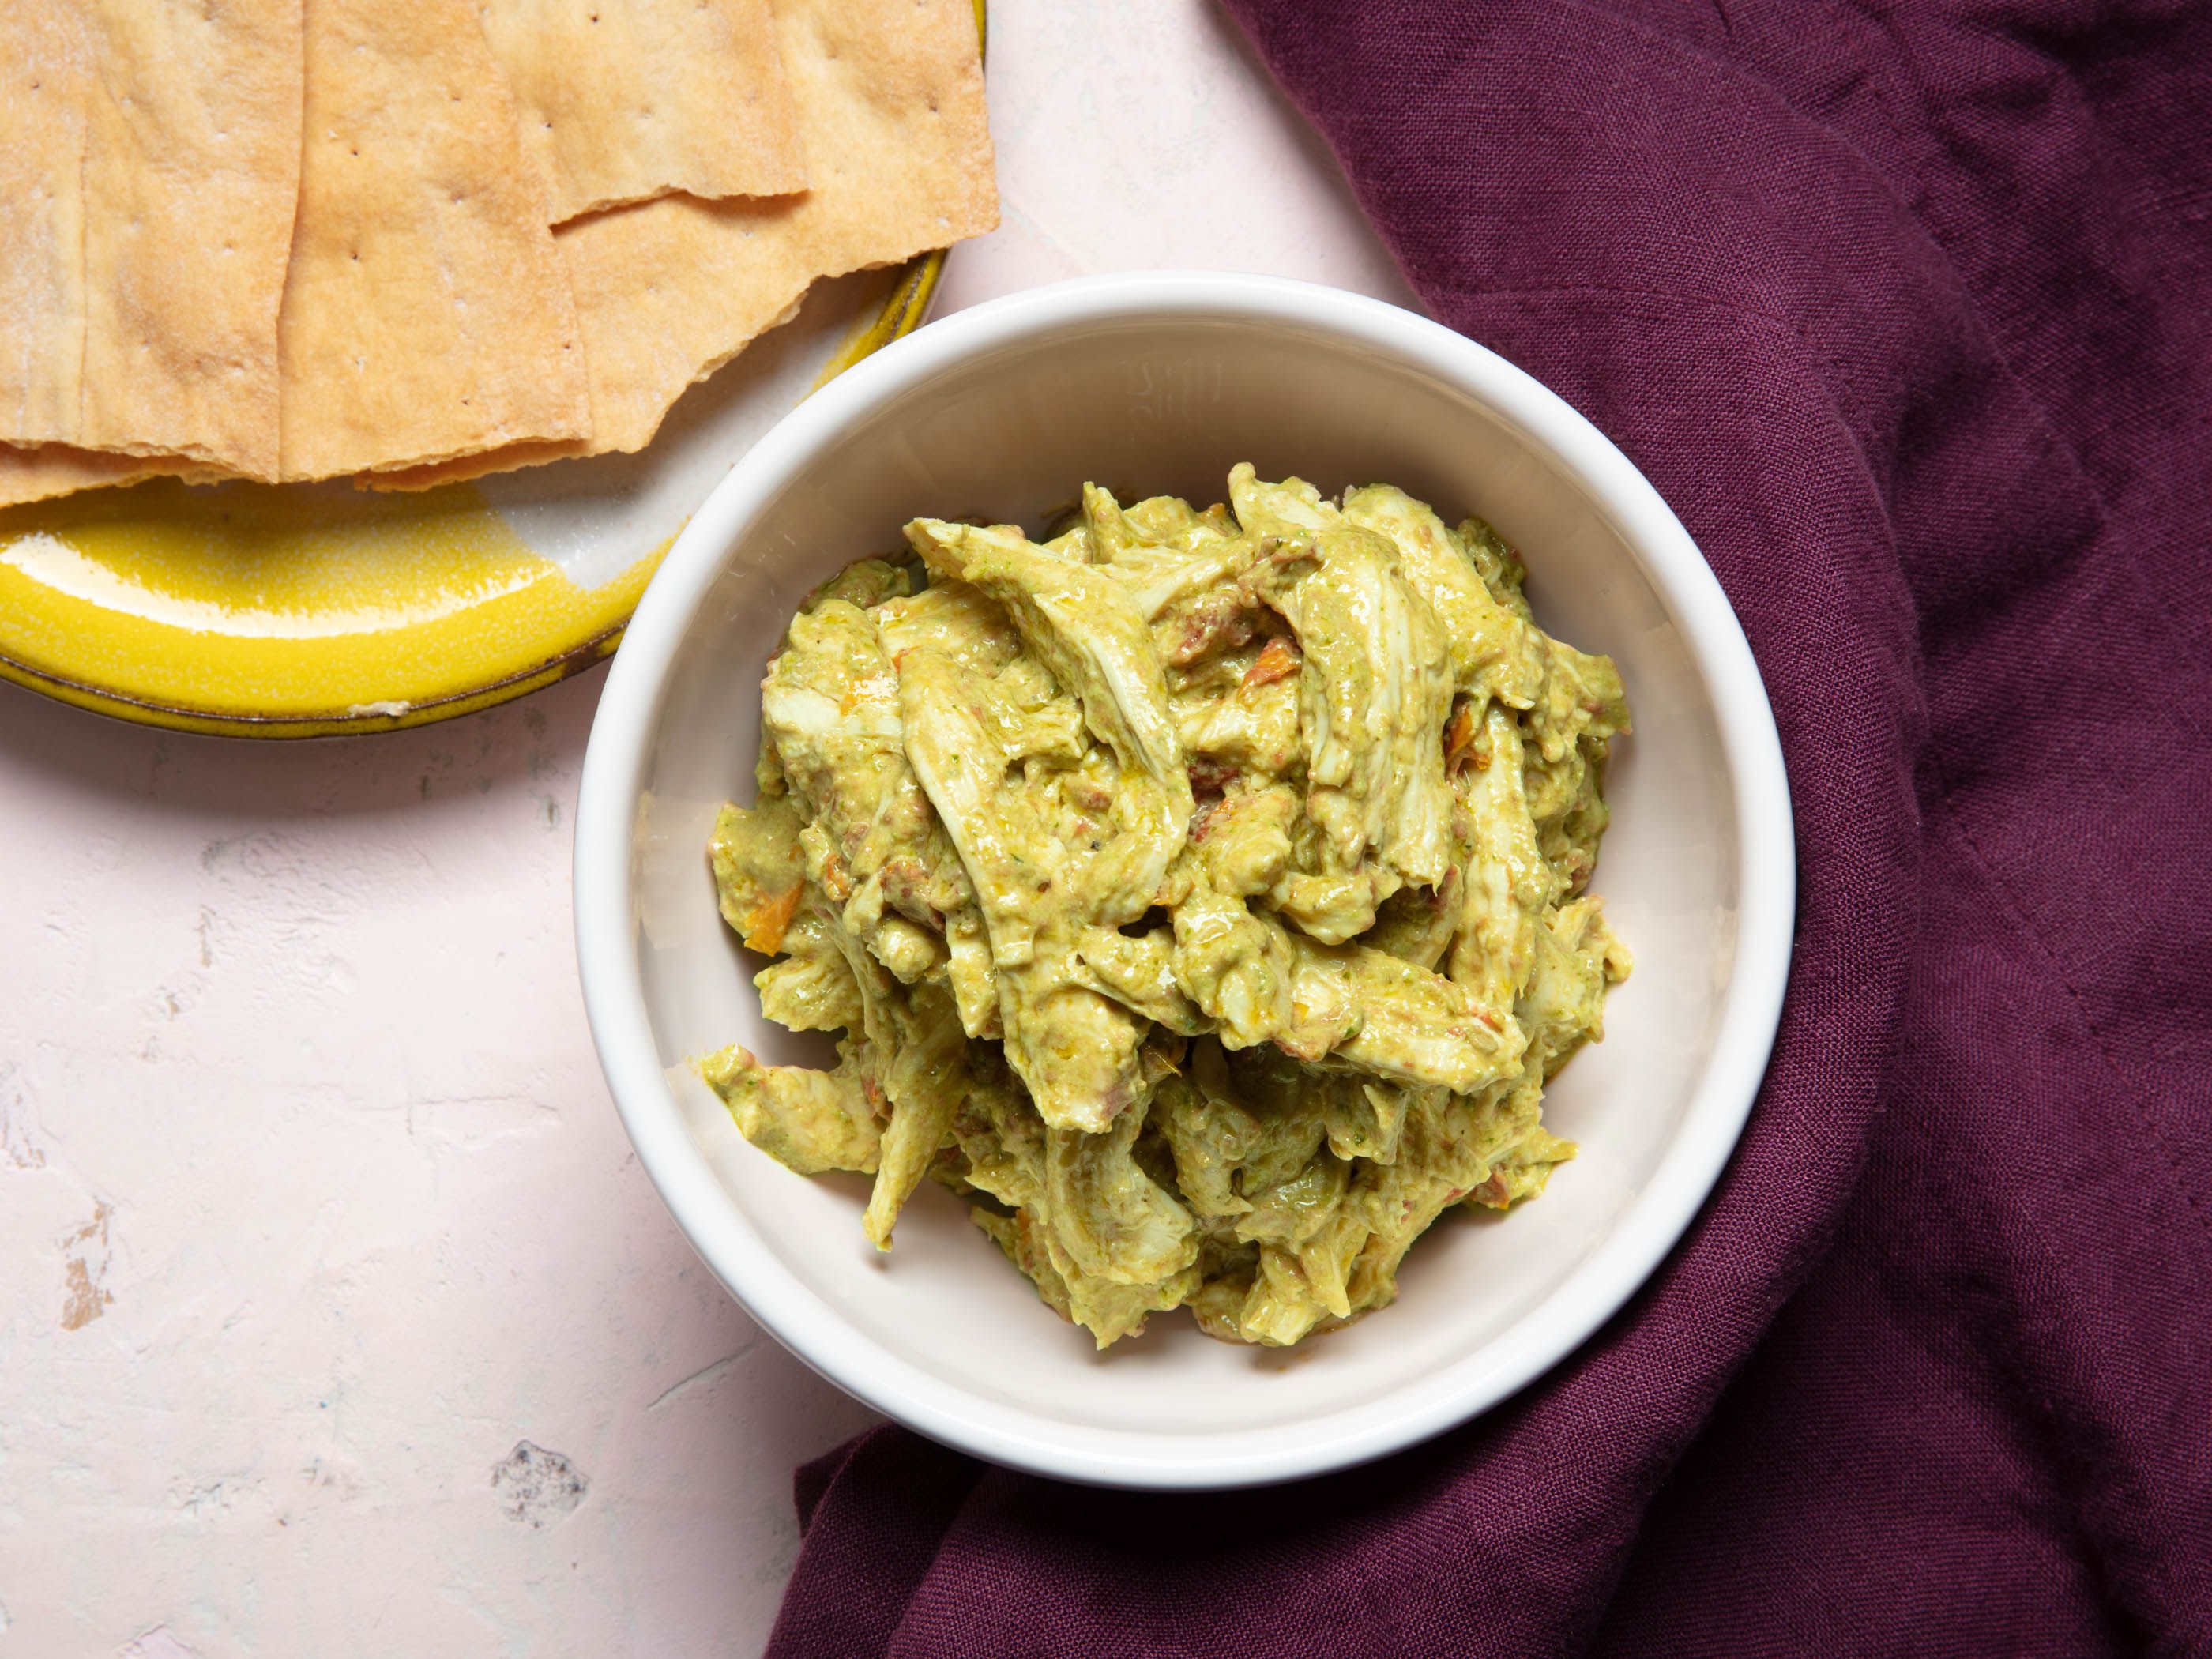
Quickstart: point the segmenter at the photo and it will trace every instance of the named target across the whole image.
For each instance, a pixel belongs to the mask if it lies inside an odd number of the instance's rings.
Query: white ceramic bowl
[[[1735,1145],[1769,1054],[1784,984],[1795,900],[1792,833],[1778,740],[1753,659],[1721,590],[1683,527],[1632,464],[1561,399],[1501,359],[1437,325],[1379,302],[1304,284],[1228,275],[1151,274],[1066,282],[972,308],[892,345],[816,393],[745,455],[678,538],[638,608],[606,684],[584,769],[574,860],[578,948],[591,1028],[617,1103],[642,1163],[693,1245],[731,1292],[788,1348],[840,1387],[928,1436],[999,1462],[1079,1481],[1147,1487],[1223,1487],[1302,1477],[1401,1449],[1486,1410],[1563,1358],[1621,1305],[1683,1231]],[[1448,1218],[1411,1253],[1394,1307],[1287,1352],[1216,1344],[1177,1314],[1104,1354],[1045,1307],[948,1194],[926,1182],[880,1258],[860,1234],[861,1181],[800,1179],[746,1145],[686,1060],[736,1040],[773,1059],[820,1055],[761,1018],[747,963],[719,920],[703,850],[718,804],[750,799],[763,670],[798,599],[846,562],[899,545],[902,522],[920,514],[1039,525],[1092,478],[1130,498],[1163,491],[1212,502],[1237,460],[1333,489],[1387,480],[1455,516],[1479,511],[1526,552],[1532,601],[1547,629],[1620,662],[1636,724],[1609,771],[1613,818],[1595,881],[1638,966],[1607,1005],[1607,1040],[1580,1055],[1547,1095],[1547,1121],[1583,1145],[1540,1200],[1498,1220]]]

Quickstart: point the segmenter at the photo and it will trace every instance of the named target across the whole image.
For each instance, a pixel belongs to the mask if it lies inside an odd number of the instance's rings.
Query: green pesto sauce
[[[721,811],[710,852],[724,915],[750,947],[775,958],[756,977],[767,1016],[794,1030],[842,1032],[835,1070],[769,1066],[734,1047],[698,1062],[749,1139],[802,1175],[842,1169],[875,1176],[864,1228],[885,1249],[899,1209],[927,1175],[951,1188],[1048,1304],[1107,1345],[1178,1306],[1220,1339],[1284,1346],[1389,1304],[1407,1248],[1446,1209],[1530,1198],[1575,1149],[1541,1126],[1543,1085],[1601,1027],[1604,995],[1630,964],[1587,887],[1607,817],[1601,787],[1609,743],[1629,722],[1614,665],[1554,641],[1529,616],[1517,555],[1479,520],[1452,526],[1397,489],[1367,486],[1331,503],[1298,479],[1268,484],[1238,465],[1224,506],[1154,498],[1127,507],[1086,486],[1079,523],[1042,545],[1012,528],[914,520],[908,560],[860,562],[808,597],[764,679],[757,804]]]

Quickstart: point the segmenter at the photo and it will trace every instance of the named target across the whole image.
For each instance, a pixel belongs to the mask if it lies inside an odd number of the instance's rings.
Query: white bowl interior
[[[1730,985],[1740,922],[1740,829],[1714,695],[1674,615],[1594,489],[1496,404],[1419,359],[1277,318],[1097,316],[1044,338],[1007,340],[939,367],[820,444],[741,525],[674,651],[647,738],[630,881],[638,972],[657,1058],[697,1147],[748,1232],[805,1292],[778,1333],[842,1382],[896,1413],[908,1381],[1032,1447],[1021,1460],[1099,1480],[1265,1478],[1270,1458],[1371,1432],[1379,1420],[1525,1370],[1515,1351],[1533,1313],[1569,1285],[1649,1195],[1702,1083]],[[1266,477],[1296,473],[1327,489],[1387,480],[1455,516],[1479,511],[1525,551],[1536,614],[1551,632],[1621,663],[1636,722],[1608,775],[1614,814],[1595,883],[1638,966],[1608,1003],[1607,1041],[1580,1055],[1549,1092],[1547,1121],[1583,1146],[1541,1199],[1501,1219],[1449,1217],[1413,1249],[1394,1308],[1286,1353],[1217,1344],[1176,1314],[1104,1354],[1046,1309],[948,1194],[928,1182],[898,1224],[896,1252],[878,1257],[860,1233],[864,1182],[800,1179],[749,1147],[685,1062],[735,1040],[772,1059],[821,1060],[823,1050],[762,1019],[746,957],[719,921],[702,850],[718,805],[750,799],[761,676],[792,608],[808,588],[853,558],[897,547],[908,517],[981,515],[1036,529],[1089,478],[1128,498],[1163,492],[1219,501],[1231,465],[1249,459]],[[709,1261],[744,1299],[755,1264],[714,1259]],[[830,1363],[807,1324],[845,1325]],[[1082,1462],[1056,1457],[1060,1443],[1084,1447]]]

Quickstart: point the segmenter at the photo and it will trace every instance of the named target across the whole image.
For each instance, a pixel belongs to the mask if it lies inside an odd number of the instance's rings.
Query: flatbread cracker
[[[524,145],[547,179],[553,223],[603,208],[680,191],[709,198],[783,195],[803,189],[806,181],[793,101],[777,53],[770,0],[483,0],[482,25],[518,99]]]
[[[222,469],[175,457],[134,455],[88,451],[64,445],[52,444],[27,447],[0,446],[0,508],[52,499],[95,488],[127,485],[161,477],[177,477],[191,483],[214,483],[234,475]]]
[[[579,220],[557,231],[580,313],[591,381],[592,431],[588,443],[476,455],[448,466],[413,469],[363,480],[374,487],[411,489],[579,454],[635,451],[650,441],[676,398],[791,312],[815,278],[896,262],[995,228],[998,212],[978,45],[970,0],[781,0],[777,9],[779,48],[798,102],[811,181],[807,194],[790,200],[707,202],[675,196]]]
[[[997,205],[975,15],[968,0],[779,0],[778,43],[798,104],[811,181],[805,197],[773,203],[669,198],[564,226],[560,239],[583,315],[592,380],[595,449],[629,452],[644,447],[684,389],[711,373],[792,307],[815,278],[895,262],[995,228]]]
[[[276,476],[278,416],[277,314],[298,194],[301,127],[301,0],[79,0],[94,45],[95,94],[88,110],[84,245],[87,300],[82,446],[143,455],[179,454],[259,478]]]
[[[298,221],[278,332],[283,375],[282,474],[291,480],[426,463],[518,442],[589,436],[589,401],[574,306],[535,172],[521,154],[514,106],[469,0],[306,0],[306,122]]]
[[[82,167],[87,91],[82,41],[67,0],[9,0],[0,7],[0,441],[33,443],[74,439],[79,430],[85,301],[82,262]]]
[[[0,354],[4,354],[9,398],[0,438],[21,443],[59,442],[143,456],[173,454],[264,478],[276,476],[278,441],[276,318],[297,196],[301,85],[300,0],[7,0],[0,21],[8,84],[0,101]]]

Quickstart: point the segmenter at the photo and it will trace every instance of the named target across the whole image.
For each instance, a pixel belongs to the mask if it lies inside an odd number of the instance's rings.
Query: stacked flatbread
[[[0,6],[0,505],[160,475],[279,482],[349,476],[378,487],[414,488],[548,460],[644,447],[678,396],[792,312],[815,278],[898,261],[993,228],[997,205],[971,0],[5,0]]]

